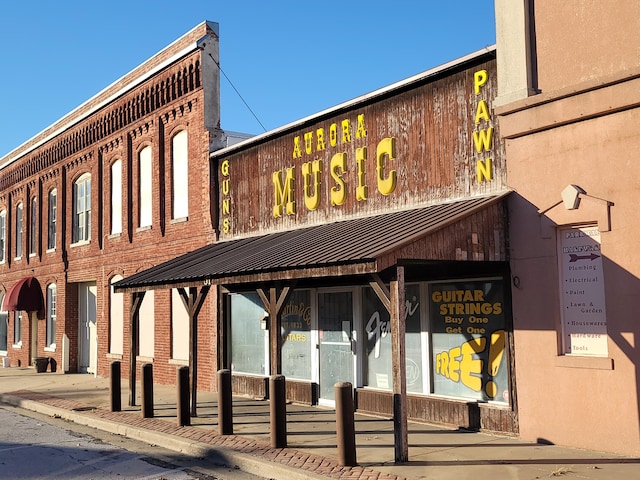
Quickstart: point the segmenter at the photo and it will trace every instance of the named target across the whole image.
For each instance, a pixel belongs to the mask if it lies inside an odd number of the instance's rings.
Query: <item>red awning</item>
[[[4,297],[1,307],[2,311],[18,311],[37,312],[38,318],[44,318],[44,301],[42,291],[38,281],[35,277],[31,276],[22,279],[17,282],[9,289]]]

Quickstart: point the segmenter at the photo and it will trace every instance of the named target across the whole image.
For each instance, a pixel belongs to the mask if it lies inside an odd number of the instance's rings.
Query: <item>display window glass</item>
[[[371,287],[364,287],[362,296],[363,308],[362,306],[365,346],[365,352],[363,365],[365,385],[374,388],[392,390],[392,361],[390,315]],[[424,393],[423,378],[423,357],[427,355],[422,343],[420,307],[420,289],[418,284],[406,285],[405,292],[405,335],[407,392]]]
[[[264,321],[267,313],[260,298],[257,293],[248,292],[246,293],[230,295],[231,321],[231,355],[232,371],[260,375],[268,374],[268,331]]]
[[[282,346],[282,372],[287,378],[307,380],[311,380],[312,364],[312,353],[316,350],[312,348],[311,327],[312,316],[311,293],[307,290],[299,290],[292,293],[283,308],[281,315],[281,324],[283,341]]]
[[[498,279],[436,283],[429,284],[429,311],[432,353],[433,377],[433,393],[440,395],[503,403],[509,403],[509,377],[507,365],[507,329],[505,313],[504,284]]]

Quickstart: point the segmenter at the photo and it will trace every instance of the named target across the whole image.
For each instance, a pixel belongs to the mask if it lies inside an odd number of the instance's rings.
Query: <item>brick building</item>
[[[129,351],[129,298],[114,293],[110,284],[138,271],[215,240],[215,199],[210,199],[212,178],[209,166],[209,151],[225,145],[225,137],[220,128],[219,109],[218,29],[215,23],[205,21],[27,142],[0,159],[0,295],[5,299],[0,327],[0,353],[11,366],[32,365],[36,358],[50,359],[49,368],[61,372],[87,372],[107,376],[110,362],[127,358]],[[154,361],[157,382],[175,381],[175,366],[188,362],[188,316],[175,292],[168,290],[149,295],[142,306],[138,361]],[[203,335],[213,335],[203,323]]]

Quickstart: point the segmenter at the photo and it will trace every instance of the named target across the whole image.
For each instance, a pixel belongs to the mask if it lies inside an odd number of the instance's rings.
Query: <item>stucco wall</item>
[[[506,147],[509,186],[517,192],[510,197],[510,233],[512,274],[518,286],[513,288],[513,306],[520,429],[522,438],[533,441],[543,439],[558,444],[633,455],[640,454],[639,410],[640,352],[635,345],[640,328],[637,318],[637,294],[640,290],[640,257],[635,253],[640,228],[637,221],[640,165],[636,160],[640,145],[637,127],[640,121],[640,109],[632,108],[640,99],[631,86],[635,80],[624,78],[605,88],[588,88],[576,94],[523,101],[500,111],[501,127],[508,137]],[[559,270],[555,226],[597,222],[601,232],[601,252],[603,261],[608,341],[608,355],[605,359],[561,355]],[[568,210],[560,203],[562,190],[570,184],[577,185],[585,191],[577,210]],[[603,100],[613,96],[620,102],[621,107],[613,109]],[[575,105],[581,105],[574,115],[569,115]]]
[[[585,81],[590,80],[635,67],[640,62],[640,38],[637,33],[640,29],[640,3],[635,0],[617,0],[613,2],[604,2],[600,0],[583,0],[567,2],[552,2],[539,0],[534,2],[534,12],[535,16],[532,29],[535,33],[535,57],[537,65],[537,86],[543,92],[553,91]]]

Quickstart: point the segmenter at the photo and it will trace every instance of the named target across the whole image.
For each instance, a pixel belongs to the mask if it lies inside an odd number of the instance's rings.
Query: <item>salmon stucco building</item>
[[[520,436],[530,441],[541,440],[569,446],[640,456],[640,392],[637,304],[639,290],[640,260],[634,244],[640,233],[636,203],[640,198],[637,155],[640,145],[638,126],[640,41],[635,33],[640,26],[640,4],[622,0],[612,5],[590,0],[561,3],[556,2],[496,0],[498,79],[499,88],[495,111],[506,148],[508,186],[513,190],[509,202],[509,234]]]

